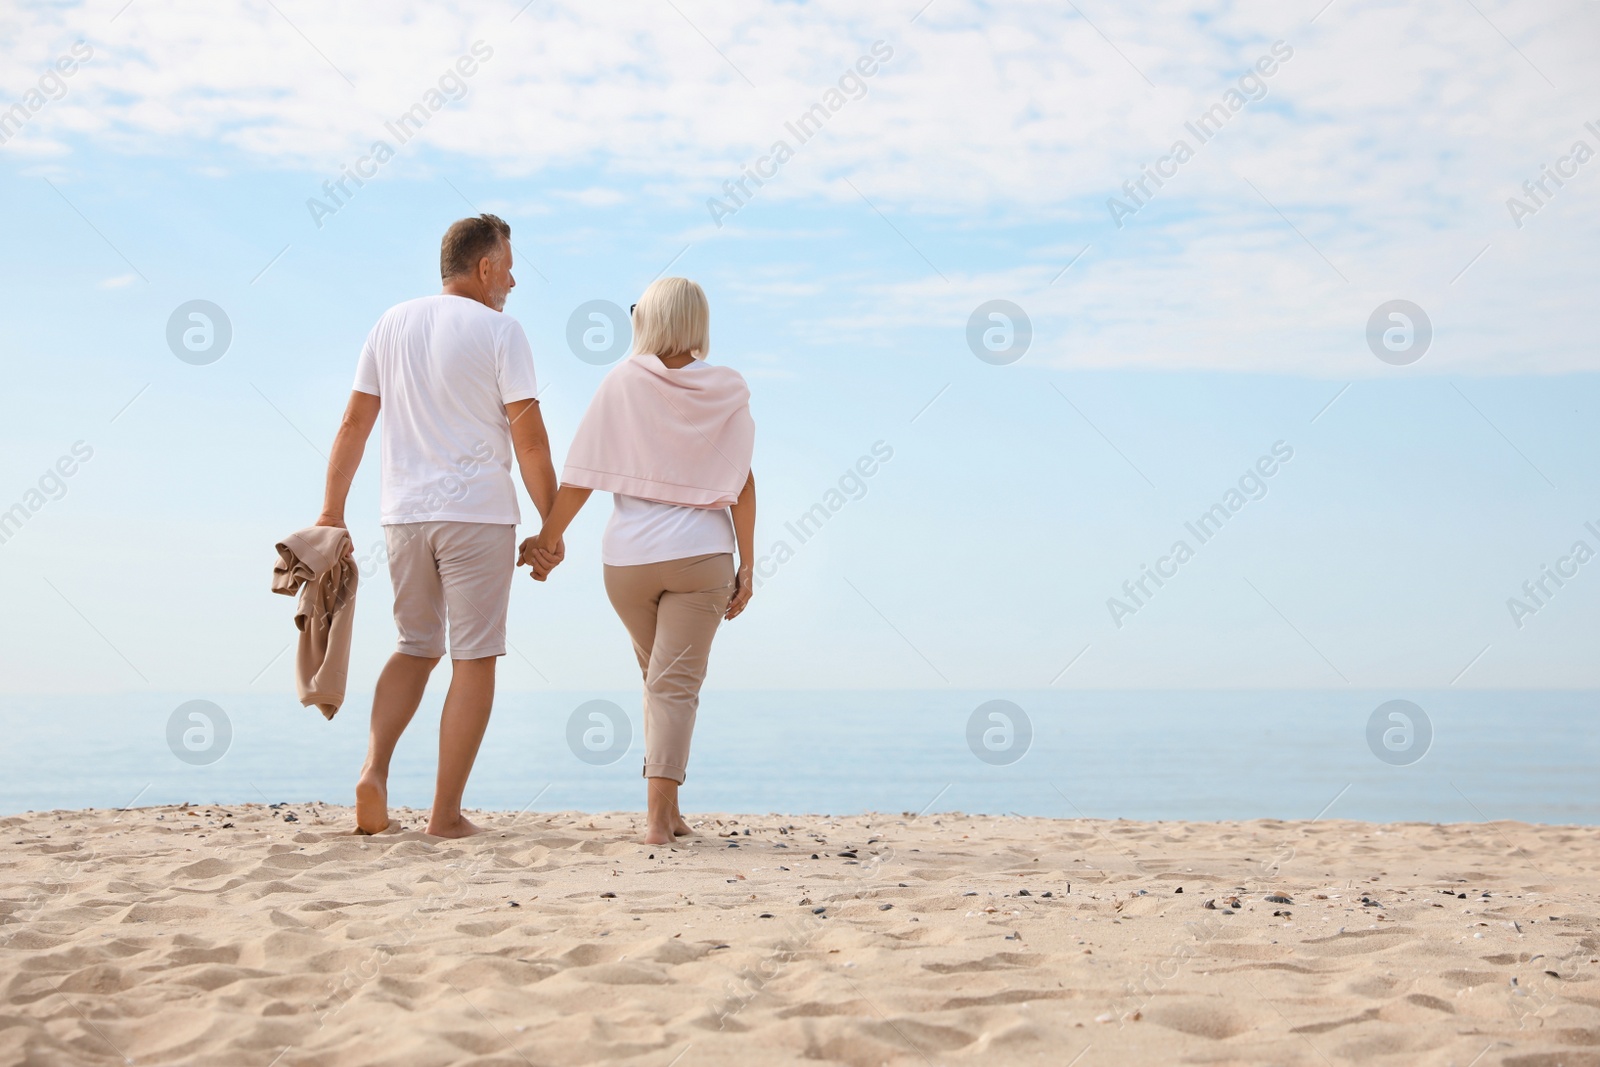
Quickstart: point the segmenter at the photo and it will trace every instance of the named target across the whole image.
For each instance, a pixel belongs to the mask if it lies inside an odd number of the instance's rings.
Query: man
[[[521,520],[510,466],[513,452],[525,487],[542,518],[552,505],[557,484],[538,401],[531,349],[520,323],[502,311],[514,283],[509,225],[487,214],[454,222],[443,237],[441,256],[442,294],[402,302],[382,315],[361,352],[353,391],[329,456],[324,505],[316,524],[343,527],[347,494],[381,407],[383,411],[381,517],[388,554],[399,643],[375,685],[368,755],[355,789],[358,830],[375,834],[387,828],[387,777],[395,745],[420,704],[429,676],[449,645],[453,671],[442,713],[437,781],[427,834],[454,839],[480,832],[460,811],[463,792],[491,713],[497,657],[504,655],[508,599],[516,562],[515,525]]]

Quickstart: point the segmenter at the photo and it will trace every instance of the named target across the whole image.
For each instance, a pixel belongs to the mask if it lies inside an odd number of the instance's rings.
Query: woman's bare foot
[[[681,817],[677,801],[679,784],[676,780],[662,777],[649,777],[647,781],[647,809],[645,834],[638,840],[644,844],[668,844],[674,842],[676,834],[689,832]]]
[[[696,834],[695,832],[679,814],[675,820],[672,833],[677,836],[684,836]]]
[[[389,824],[386,807],[387,794],[385,781],[375,774],[365,772],[357,782],[355,810],[357,826],[360,832],[368,834],[377,834],[388,828]]]
[[[431,817],[425,832],[431,836],[446,838],[464,838],[483,832],[483,829],[475,825],[463,815],[458,815],[452,820],[444,820]]]

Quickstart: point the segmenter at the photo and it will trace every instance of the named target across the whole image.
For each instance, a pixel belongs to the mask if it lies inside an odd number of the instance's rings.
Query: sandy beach
[[[6,818],[0,881],[0,1064],[362,1065],[759,1064],[1333,1064],[1584,1067],[1600,1064],[1600,828],[1495,823],[1447,826],[1342,822],[1145,823],[942,815],[691,817],[700,833],[672,848],[634,845],[637,814],[475,813],[493,831],[458,843],[422,836],[423,812],[400,810],[395,832],[356,838],[346,807],[288,804],[55,812]]]

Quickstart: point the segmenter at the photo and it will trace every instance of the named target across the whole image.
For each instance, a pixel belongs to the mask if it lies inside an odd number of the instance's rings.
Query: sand
[[[177,807],[31,814],[0,820],[0,1064],[364,1065],[761,1064],[1175,1064],[1600,1065],[1599,827],[1318,822],[1150,823],[964,816],[690,816],[702,833],[675,848],[632,844],[637,814],[475,813],[493,832],[458,843],[425,838],[421,812],[398,811],[402,831],[355,837],[350,809],[315,804]]]

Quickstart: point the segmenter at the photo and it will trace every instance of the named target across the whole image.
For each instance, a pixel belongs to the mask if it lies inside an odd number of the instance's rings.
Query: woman
[[[644,776],[647,780],[647,824],[642,843],[663,844],[691,831],[679,812],[678,790],[686,775],[692,732],[712,639],[721,620],[738,617],[751,597],[756,498],[751,463],[754,439],[748,388],[737,370],[704,362],[709,348],[709,307],[702,288],[690,280],[674,277],[653,282],[633,308],[634,352],[603,379],[574,437],[557,496],[539,534],[523,544],[523,560],[540,580],[562,559],[561,536],[595,489],[614,493],[614,508],[602,541],[605,586],[610,600],[631,637],[644,680]]]

